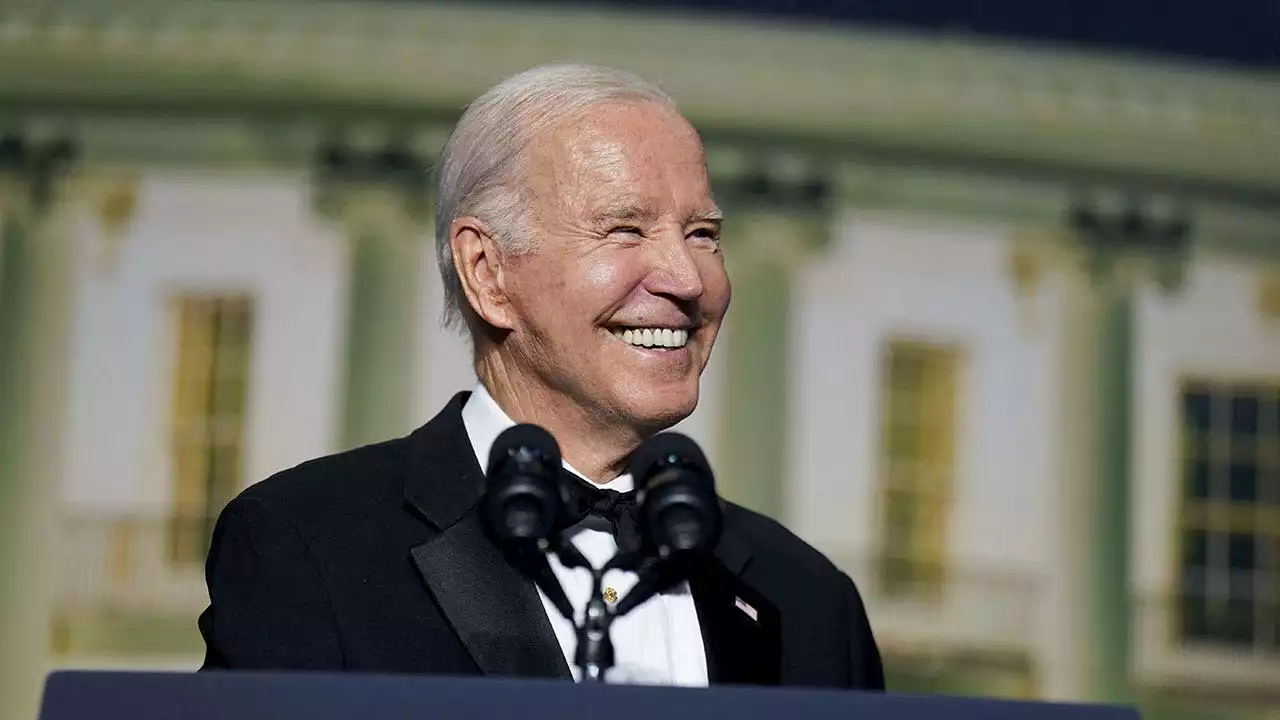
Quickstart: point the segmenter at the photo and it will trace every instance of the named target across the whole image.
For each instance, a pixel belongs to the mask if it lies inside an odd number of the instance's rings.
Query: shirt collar
[[[481,383],[477,383],[462,410],[462,421],[481,469],[487,471],[488,456],[495,441],[502,432],[516,424],[506,413]],[[634,480],[628,472],[604,484],[591,483],[599,488],[613,490],[624,493],[634,489]],[[566,462],[562,462],[564,468],[585,482],[590,482],[585,476]]]

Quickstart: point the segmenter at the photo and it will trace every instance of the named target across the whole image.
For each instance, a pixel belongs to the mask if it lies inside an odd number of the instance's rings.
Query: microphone
[[[562,615],[572,621],[575,614],[566,594],[551,569],[545,553],[554,547],[558,521],[564,512],[559,483],[561,460],[558,444],[549,432],[534,424],[519,424],[500,433],[491,448],[486,476],[486,490],[481,513],[485,525],[511,561],[539,587]]]
[[[647,548],[659,558],[684,564],[706,554],[718,543],[722,527],[721,505],[715,491],[714,478],[704,454],[693,440],[679,433],[665,432],[652,436],[642,444],[632,456],[631,471],[637,485],[640,511],[639,528]]]
[[[486,478],[487,484],[483,512],[489,527],[500,541],[527,549],[534,547],[544,551],[548,546],[557,521],[562,512],[562,501],[558,482],[561,459],[558,444],[549,432],[534,424],[520,424],[503,431],[491,447]]]

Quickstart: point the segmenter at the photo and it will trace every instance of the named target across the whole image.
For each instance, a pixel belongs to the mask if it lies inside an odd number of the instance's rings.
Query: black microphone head
[[[521,451],[537,457],[553,469],[558,469],[561,463],[560,451],[557,442],[549,432],[537,425],[527,423],[514,425],[500,433],[492,445],[490,450],[486,475],[491,476],[498,465],[508,462]]]
[[[681,560],[695,558],[711,550],[719,540],[722,521],[720,503],[715,491],[714,478],[704,454],[693,440],[679,433],[667,432],[652,436],[633,454],[631,468],[639,492],[640,514],[640,529],[646,546],[660,557]]]
[[[531,423],[511,427],[500,434],[491,448],[486,476],[486,490],[483,515],[490,530],[499,541],[514,549],[527,549],[531,546],[546,546],[562,512],[559,484],[560,456],[558,445],[549,432]]]
[[[661,469],[672,466],[681,466],[699,474],[714,492],[714,478],[707,460],[697,443],[687,436],[676,432],[663,432],[650,437],[633,453],[630,466],[632,476],[639,487]]]

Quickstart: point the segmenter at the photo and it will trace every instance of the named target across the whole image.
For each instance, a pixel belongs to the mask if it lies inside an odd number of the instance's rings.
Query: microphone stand
[[[621,552],[614,555],[602,568],[597,568],[570,542],[566,533],[551,543],[542,542],[535,546],[508,546],[509,556],[521,571],[544,592],[552,604],[577,630],[577,645],[573,664],[582,671],[582,682],[605,682],[605,675],[614,664],[615,656],[610,631],[613,621],[623,616],[648,599],[674,585],[684,578],[686,565],[674,557],[664,557],[638,552]],[[555,553],[567,569],[587,569],[593,578],[582,624],[578,625],[572,606],[559,580],[551,569],[547,559],[548,553]],[[606,573],[616,569],[636,572],[638,580],[631,590],[612,607],[603,600],[603,578]]]
[[[588,570],[592,576],[591,588],[581,625],[577,627],[577,645],[574,662],[582,671],[582,682],[605,682],[605,674],[614,664],[614,649],[610,634],[611,625],[618,616],[603,599],[603,578],[606,572],[615,569],[633,569],[635,554],[623,553],[616,555],[602,568],[595,568],[566,537],[562,536],[554,550],[566,568]],[[576,622],[576,618],[567,615],[570,622]]]
[[[625,615],[643,602],[674,585],[683,577],[679,570],[679,564],[668,559],[636,552],[619,552],[601,568],[595,568],[565,536],[554,549],[564,566],[573,569],[587,569],[592,576],[591,590],[585,611],[582,625],[578,626],[575,665],[581,669],[583,682],[605,682],[605,674],[613,666],[615,657],[610,632],[613,621]],[[630,591],[612,607],[603,600],[603,576],[614,569],[637,572],[637,581]],[[571,623],[576,619],[566,614]]]

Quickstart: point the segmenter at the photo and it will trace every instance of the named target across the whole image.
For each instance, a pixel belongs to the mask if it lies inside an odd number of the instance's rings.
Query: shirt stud
[[[603,591],[603,598],[606,602],[611,604],[616,602],[618,598],[618,592],[612,587],[606,587]]]

